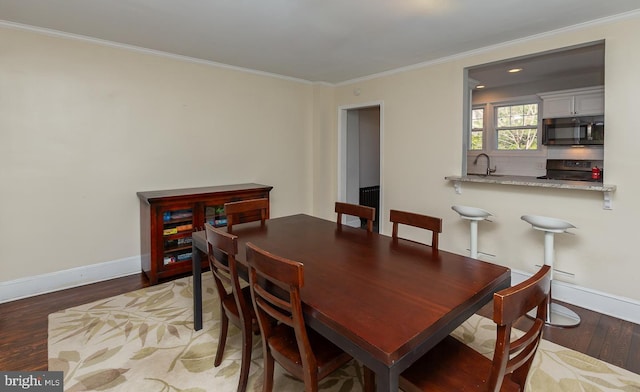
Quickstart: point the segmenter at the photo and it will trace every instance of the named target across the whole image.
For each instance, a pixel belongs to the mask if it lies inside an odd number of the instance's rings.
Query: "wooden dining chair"
[[[259,199],[250,199],[241,201],[224,203],[225,214],[227,219],[227,231],[232,232],[233,225],[240,223],[242,217],[243,222],[259,221],[260,219],[262,226],[268,218],[269,204],[269,198],[261,198]]]
[[[274,363],[278,362],[285,370],[298,379],[304,381],[306,392],[318,391],[318,382],[351,360],[352,357],[313,330],[306,328],[300,295],[301,288],[304,284],[304,268],[302,263],[274,255],[248,242],[246,248],[250,284],[253,303],[261,331],[264,361],[264,381],[263,392],[270,392],[273,388]]]
[[[439,235],[442,231],[442,219],[436,217],[398,210],[390,210],[390,220],[393,224],[392,233],[392,239],[398,239],[398,228],[399,224],[408,225],[432,231],[432,236],[431,245],[433,249],[438,249],[438,245]]]
[[[335,211],[338,215],[337,216],[337,221],[338,225],[342,225],[342,216],[345,215],[355,216],[362,219],[366,219],[367,223],[367,232],[373,232],[373,223],[375,219],[375,208],[366,206],[341,202],[335,202]]]
[[[546,264],[534,275],[521,283],[493,294],[493,319],[497,326],[496,340],[493,361],[487,358],[451,336],[447,337],[401,374],[400,383],[401,389],[406,392],[429,391],[488,391],[492,392],[503,391],[524,391],[526,380],[535,354],[539,345],[546,316],[550,285],[550,268]],[[537,306],[536,317],[531,327],[519,338],[511,340],[512,324]]]
[[[252,341],[252,333],[258,333],[259,329],[251,301],[250,287],[241,288],[238,276],[236,257],[238,248],[237,243],[237,236],[225,232],[206,222],[205,227],[208,250],[208,257],[210,268],[213,274],[216,287],[220,301],[221,324],[217,350],[214,362],[216,367],[221,364],[226,342],[229,322],[238,327],[242,334],[242,351],[240,373],[237,392],[244,392],[246,389],[251,359]]]

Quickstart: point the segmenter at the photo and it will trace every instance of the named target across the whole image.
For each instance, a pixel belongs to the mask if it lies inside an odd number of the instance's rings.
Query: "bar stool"
[[[450,207],[459,214],[461,218],[466,219],[470,221],[470,257],[477,259],[478,258],[477,241],[477,232],[478,222],[484,220],[488,220],[487,218],[492,215],[492,214],[480,208],[456,205]]]
[[[530,224],[534,229],[543,231],[545,232],[544,251],[544,264],[551,266],[551,281],[553,281],[554,263],[554,235],[557,233],[570,233],[566,230],[576,227],[570,223],[559,219],[533,215],[522,215],[521,219]],[[553,303],[550,290],[548,303],[546,324],[554,326],[567,327],[577,326],[581,321],[579,315],[570,309],[557,303]],[[529,315],[535,317],[535,312]]]

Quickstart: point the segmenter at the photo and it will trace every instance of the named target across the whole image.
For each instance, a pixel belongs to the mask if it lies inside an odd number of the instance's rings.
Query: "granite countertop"
[[[616,185],[605,184],[597,182],[539,179],[535,177],[523,176],[501,175],[492,175],[488,176],[471,174],[464,176],[448,176],[444,178],[447,180],[457,182],[487,183],[492,184],[514,185],[523,186],[568,189],[607,192],[615,191]]]

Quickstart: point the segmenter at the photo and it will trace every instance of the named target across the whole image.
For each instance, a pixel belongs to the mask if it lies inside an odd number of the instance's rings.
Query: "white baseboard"
[[[128,258],[90,265],[56,272],[17,279],[12,281],[0,282],[0,303],[7,302],[46,293],[135,274],[141,272],[141,260],[140,255]],[[601,292],[560,281],[553,280],[553,297],[561,301],[624,320],[640,324],[640,302],[630,299]],[[528,278],[532,274],[512,269],[512,284],[516,284]]]
[[[553,280],[552,295],[554,299],[617,318],[635,323],[640,325],[640,302],[635,300],[593,290],[557,280]],[[512,269],[512,285],[521,282],[531,276],[531,274]]]
[[[79,286],[129,275],[141,272],[141,258],[139,255],[133,257],[85,266],[39,275],[22,278],[11,281],[0,282],[0,303],[2,303],[46,293]]]

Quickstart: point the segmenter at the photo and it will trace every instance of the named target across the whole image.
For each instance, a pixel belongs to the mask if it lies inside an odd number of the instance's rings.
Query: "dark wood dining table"
[[[510,286],[510,270],[506,267],[435,249],[420,243],[391,237],[344,225],[338,226],[336,222],[301,214],[267,220],[264,227],[258,221],[234,226],[233,233],[239,237],[239,252],[237,259],[241,262],[245,260],[246,243],[251,242],[269,252],[304,263],[305,281],[301,294],[307,324],[340,347],[376,374],[377,392],[398,391],[399,374],[492,299],[493,293]],[[196,232],[193,237],[194,318],[196,330],[202,327],[201,271],[198,250],[206,251],[204,232]]]

